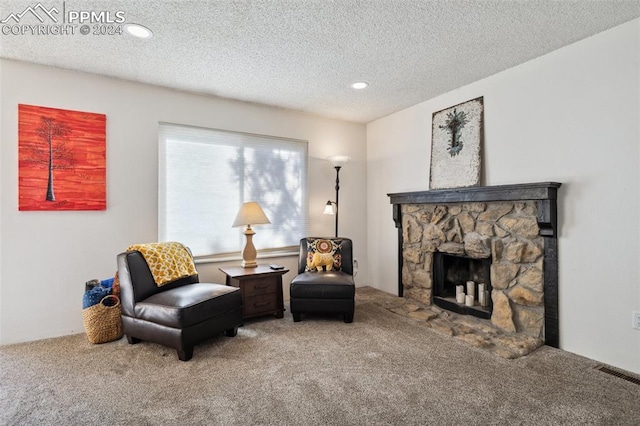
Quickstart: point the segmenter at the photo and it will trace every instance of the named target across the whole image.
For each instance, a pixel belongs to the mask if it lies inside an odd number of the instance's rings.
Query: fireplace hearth
[[[504,331],[543,339],[547,345],[559,347],[558,306],[557,219],[557,190],[561,184],[555,182],[539,183],[388,194],[393,205],[393,216],[398,232],[398,254],[399,272],[398,295],[428,305],[434,305],[456,312],[489,319],[493,325]],[[489,302],[484,308],[476,296],[472,306],[456,301],[456,292],[461,284],[466,292],[467,281],[473,281],[476,292],[481,282],[489,295]]]

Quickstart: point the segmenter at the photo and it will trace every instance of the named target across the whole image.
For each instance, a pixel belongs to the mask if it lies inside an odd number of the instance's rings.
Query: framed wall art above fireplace
[[[430,179],[430,189],[446,189],[478,186],[480,182],[481,170],[481,151],[483,140],[483,97],[479,97],[434,113],[432,119],[432,129]]]

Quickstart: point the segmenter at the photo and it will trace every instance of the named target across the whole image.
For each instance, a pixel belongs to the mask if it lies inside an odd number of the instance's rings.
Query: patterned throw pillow
[[[307,264],[305,270],[308,271],[321,271],[325,270],[329,271],[333,270],[337,271],[341,270],[342,258],[341,250],[342,240],[335,240],[315,238],[309,238],[307,241]]]

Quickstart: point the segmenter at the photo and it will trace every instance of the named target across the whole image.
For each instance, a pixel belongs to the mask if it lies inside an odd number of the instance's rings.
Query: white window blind
[[[159,124],[159,241],[179,241],[188,246],[195,256],[202,256],[241,252],[245,239],[242,228],[231,228],[242,202],[258,201],[272,224],[255,225],[254,243],[259,252],[269,249],[280,249],[299,245],[299,239],[307,235],[307,141],[288,139],[164,123]]]

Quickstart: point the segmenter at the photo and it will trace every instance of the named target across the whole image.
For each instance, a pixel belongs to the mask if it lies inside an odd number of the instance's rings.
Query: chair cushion
[[[352,275],[339,271],[327,271],[325,272],[307,272],[299,274],[291,281],[290,288],[290,297],[295,298],[328,299],[353,299],[355,296],[355,283]]]
[[[175,328],[185,328],[212,318],[212,314],[221,315],[242,308],[242,300],[239,288],[219,284],[207,283],[195,283],[164,291],[155,294],[136,304],[134,310],[137,318]]]

